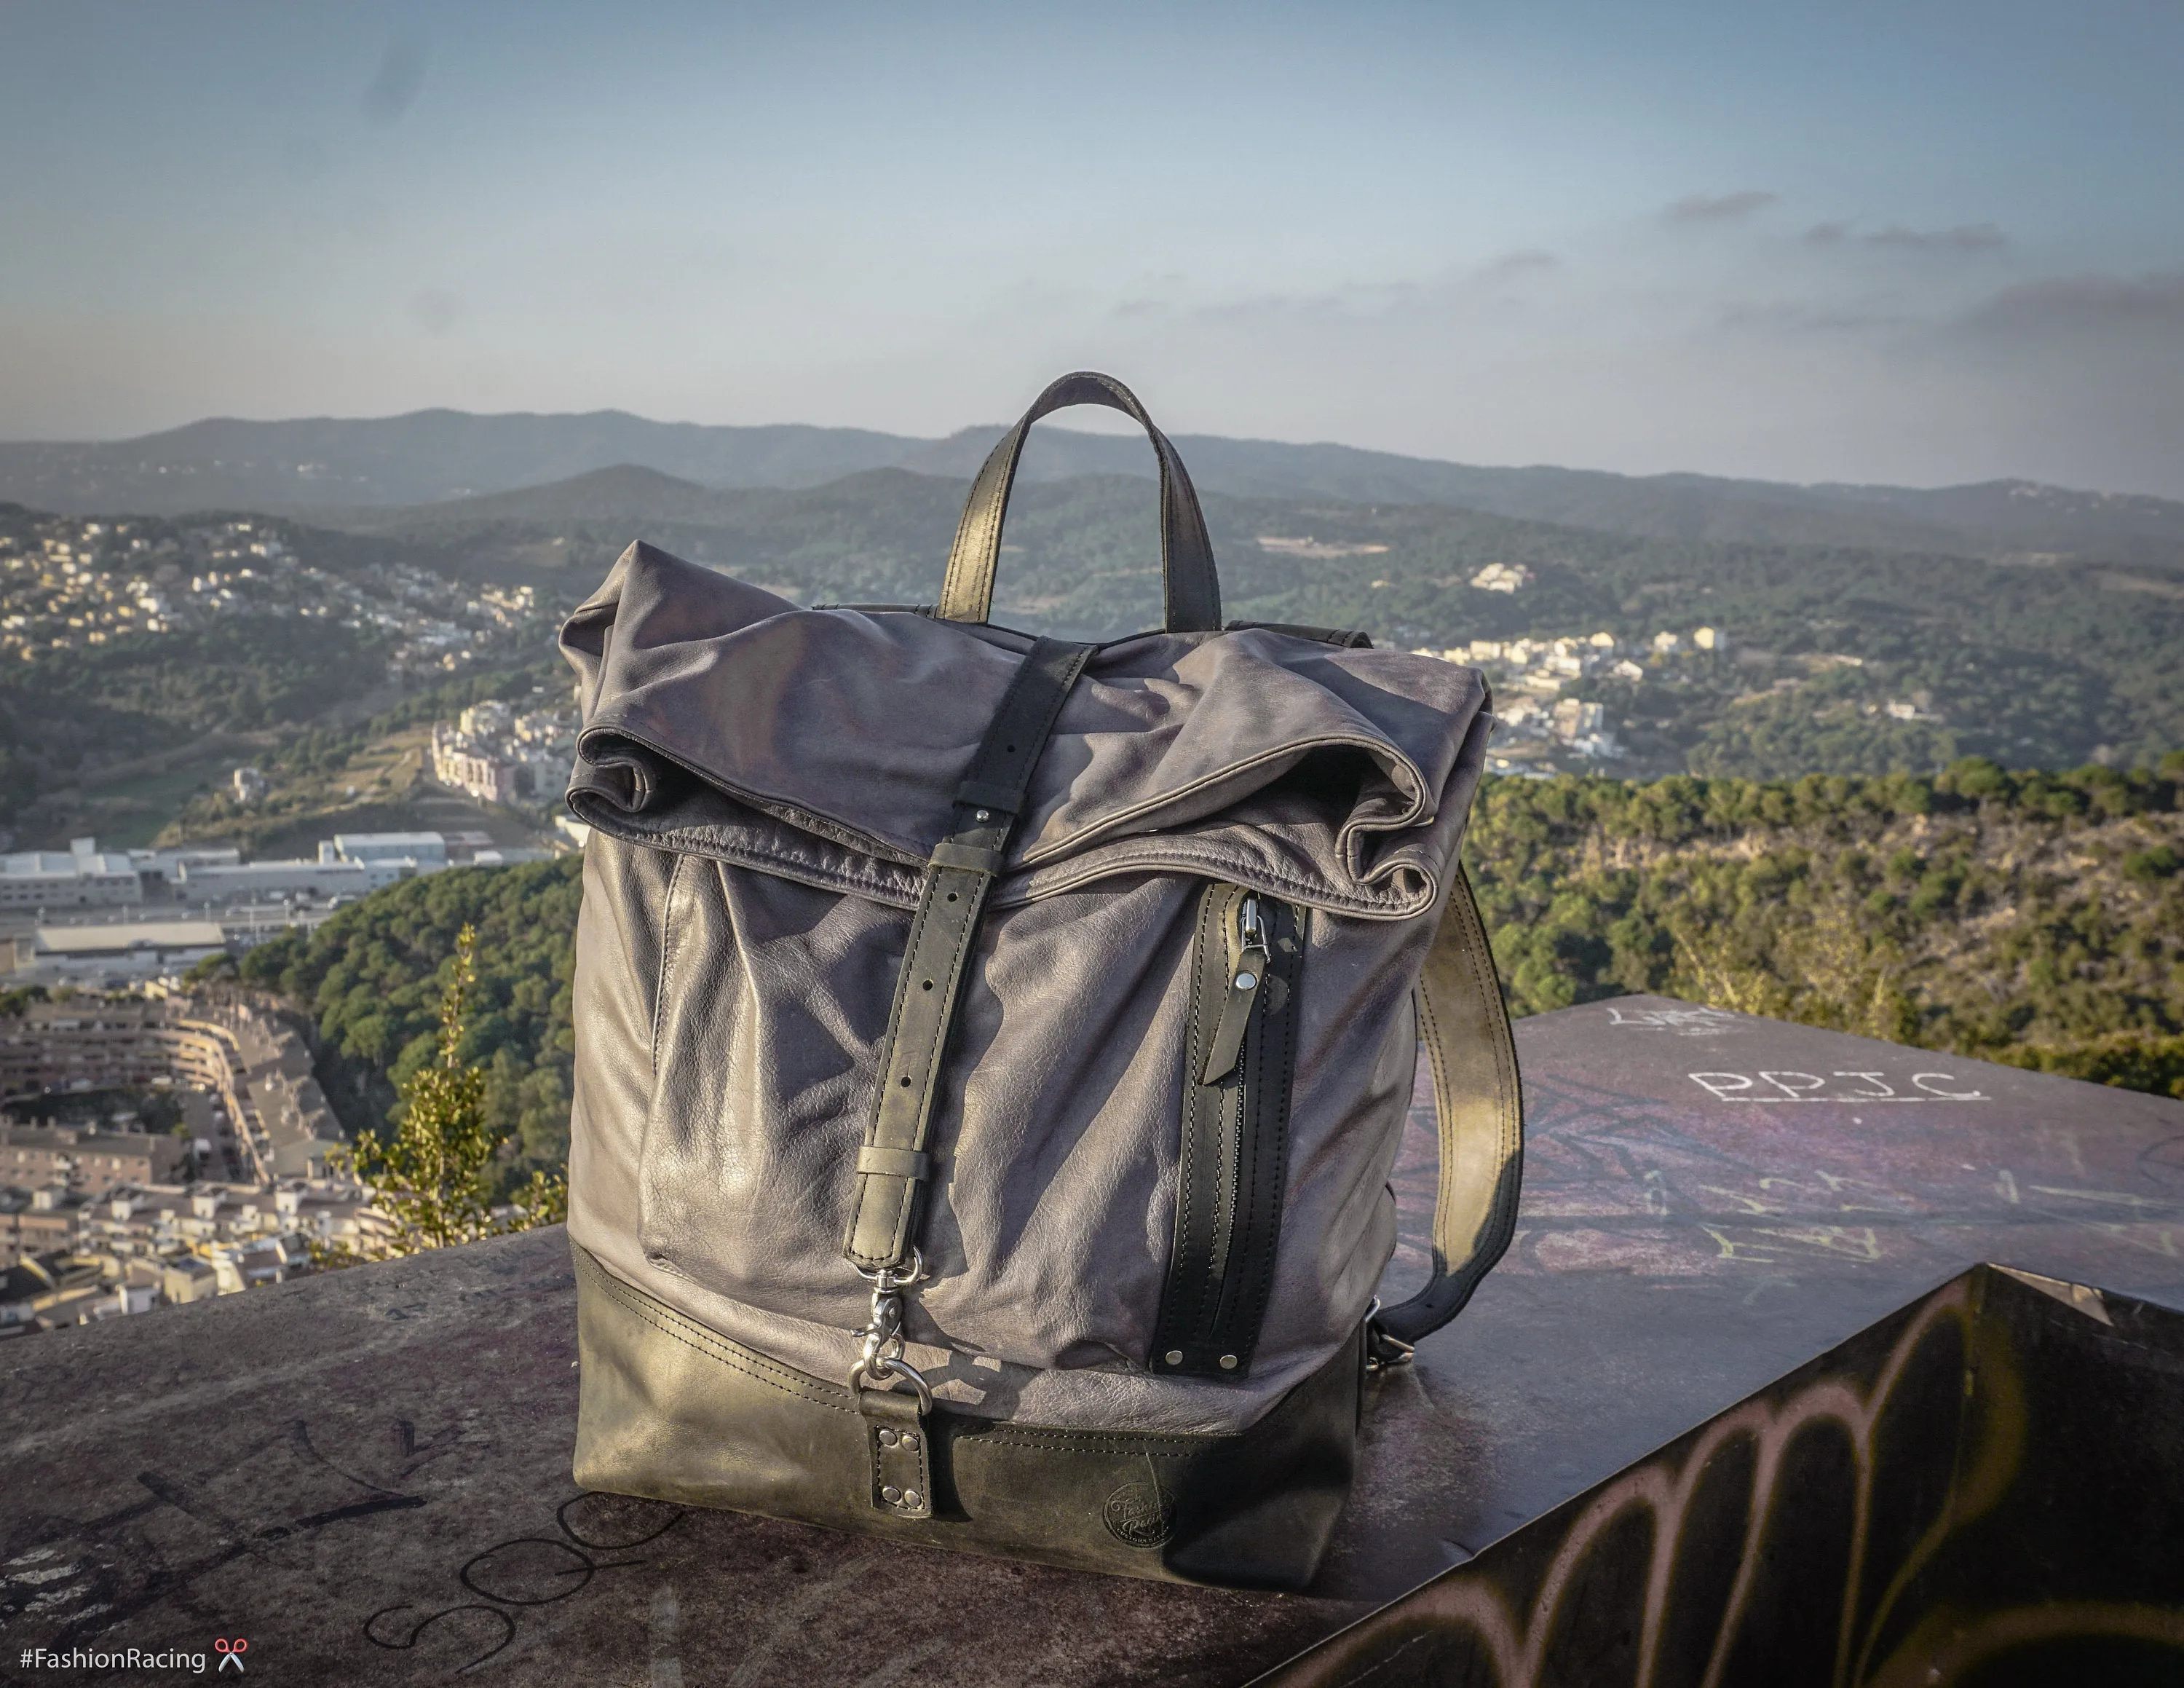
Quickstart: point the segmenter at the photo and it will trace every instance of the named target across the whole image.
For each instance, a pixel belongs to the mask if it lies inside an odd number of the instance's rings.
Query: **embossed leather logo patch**
[[[1131,1483],[1117,1489],[1107,1498],[1104,1511],[1106,1528],[1117,1540],[1131,1547],[1148,1549],[1162,1545],[1171,1538],[1174,1524],[1174,1501],[1153,1484]]]

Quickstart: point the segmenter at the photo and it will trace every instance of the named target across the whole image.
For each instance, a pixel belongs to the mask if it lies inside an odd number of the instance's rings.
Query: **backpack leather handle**
[[[1082,404],[1096,404],[1123,411],[1145,428],[1160,464],[1165,626],[1169,632],[1219,630],[1222,622],[1218,584],[1211,544],[1194,487],[1178,454],[1128,387],[1105,374],[1081,371],[1054,381],[993,450],[974,481],[950,553],[937,613],[939,619],[983,623],[989,619],[1005,515],[1024,444],[1034,422],[1056,411]]]

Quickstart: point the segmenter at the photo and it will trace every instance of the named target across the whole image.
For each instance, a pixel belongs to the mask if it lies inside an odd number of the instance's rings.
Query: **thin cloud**
[[[1836,334],[1899,329],[1915,325],[1920,319],[1900,309],[1862,306],[1848,303],[1835,305],[1784,301],[1769,302],[1733,302],[1723,307],[1719,321],[1724,328],[1738,331],[1802,334]]]
[[[1970,252],[1997,249],[2008,246],[2008,236],[1993,223],[1986,222],[1936,231],[1920,231],[1895,225],[1863,237],[1865,245],[1904,250]]]
[[[1745,190],[1717,196],[1696,194],[1680,198],[1664,208],[1662,215],[1665,221],[1679,223],[1727,221],[1744,219],[1778,199],[1776,193],[1759,190]]]
[[[410,300],[408,309],[411,320],[426,333],[436,336],[446,335],[458,324],[463,314],[461,303],[454,295],[443,289],[432,288],[419,292]]]
[[[1543,249],[1521,249],[1503,254],[1482,265],[1477,273],[1480,279],[1493,281],[1506,280],[1519,275],[1559,268],[1562,261],[1555,254]]]
[[[414,103],[422,87],[430,59],[422,40],[399,36],[388,44],[374,76],[360,98],[360,112],[366,121],[376,126],[389,126],[399,120]]]
[[[1849,236],[1850,226],[1847,222],[1837,221],[1819,223],[1808,229],[1802,238],[1806,243],[1817,246],[1831,246],[1841,244]]]
[[[1971,328],[2019,335],[2086,331],[2151,331],[2158,335],[2184,334],[2184,270],[2153,272],[2134,278],[2092,272],[2029,282],[2003,290],[1970,312],[1964,321]]]

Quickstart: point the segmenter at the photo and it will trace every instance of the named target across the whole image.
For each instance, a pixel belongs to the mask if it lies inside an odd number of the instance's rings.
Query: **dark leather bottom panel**
[[[1096,1433],[988,1421],[938,1409],[929,1417],[934,1517],[900,1518],[875,1509],[866,1427],[846,1387],[796,1371],[726,1339],[612,1276],[582,1248],[575,1248],[582,1379],[574,1477],[586,1489],[772,1516],[917,1543],[1140,1578],[1295,1590],[1311,1581],[1350,1487],[1355,1456],[1362,1355],[1357,1337],[1249,1430],[1232,1436]]]

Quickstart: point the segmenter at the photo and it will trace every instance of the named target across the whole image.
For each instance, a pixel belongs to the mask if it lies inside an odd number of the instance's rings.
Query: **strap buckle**
[[[1365,1324],[1365,1367],[1368,1373],[1383,1373],[1412,1363],[1415,1352],[1415,1344],[1394,1337],[1379,1322],[1378,1316],[1382,1303],[1376,1296],[1368,1309]]]
[[[918,1399],[921,1411],[930,1411],[933,1400],[932,1389],[922,1374],[905,1360],[903,1290],[922,1280],[926,1272],[921,1250],[913,1245],[907,1266],[890,1265],[874,1270],[857,1269],[873,1286],[868,1325],[855,1333],[862,1339],[861,1353],[847,1378],[853,1393],[869,1386],[891,1391],[897,1378],[909,1382]]]

